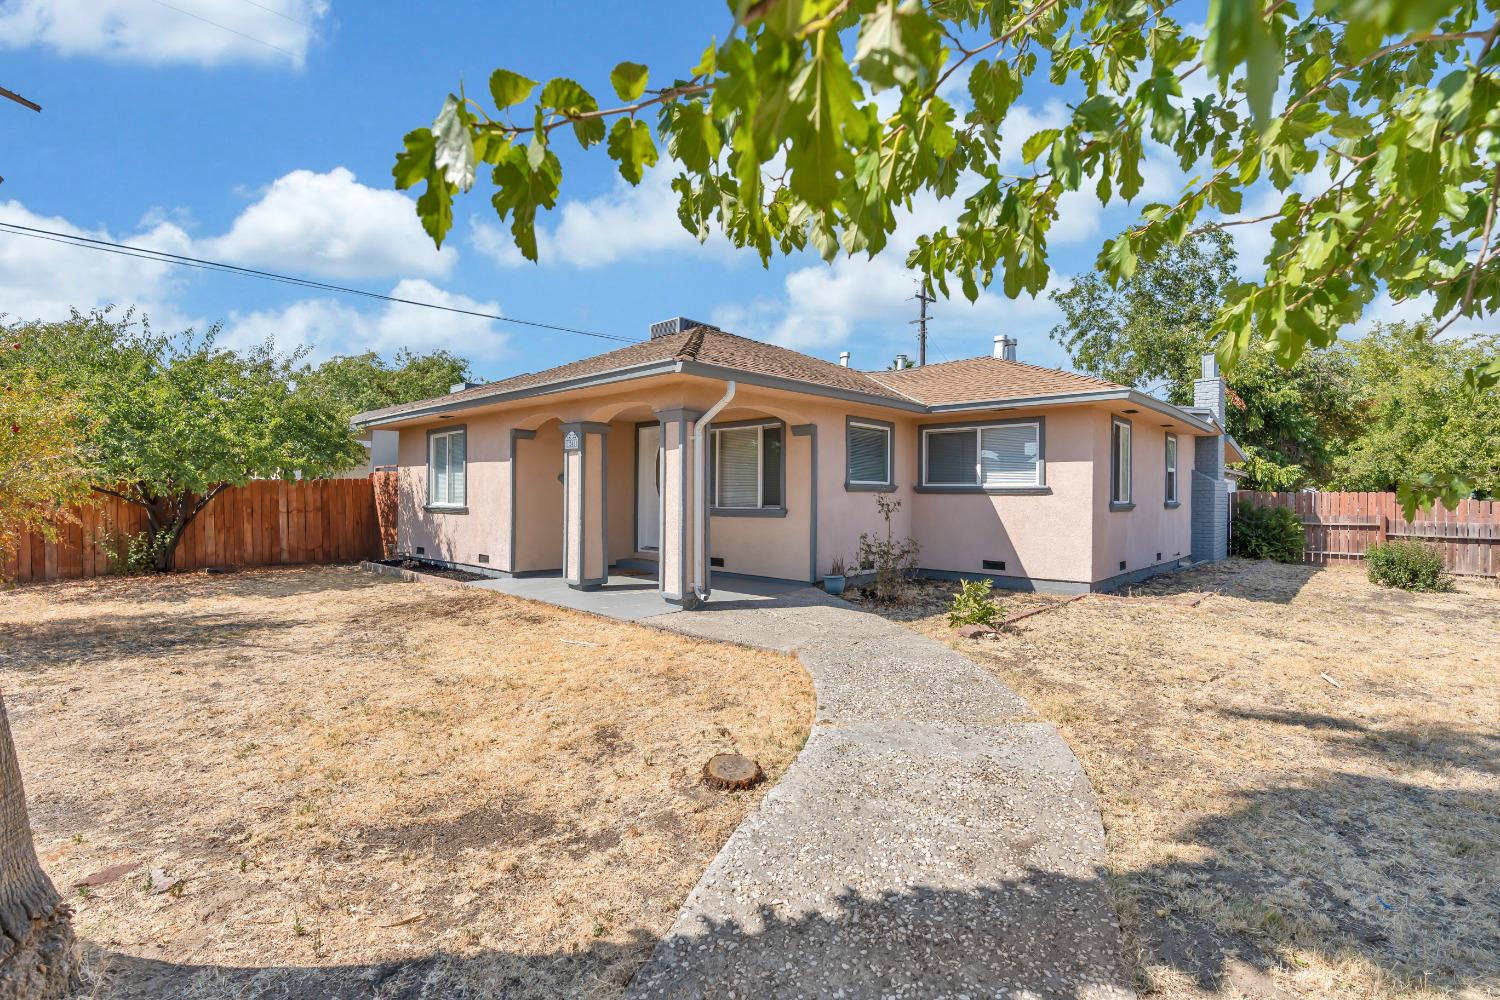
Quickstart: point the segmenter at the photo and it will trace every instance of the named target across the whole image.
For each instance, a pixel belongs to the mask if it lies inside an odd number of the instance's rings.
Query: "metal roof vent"
[[[651,324],[649,329],[651,339],[680,334],[697,327],[703,327],[708,329],[717,330],[718,328],[710,324],[680,316],[677,316],[669,319]]]
[[[479,387],[485,383],[470,381],[461,381],[450,385],[449,393],[456,393]]]

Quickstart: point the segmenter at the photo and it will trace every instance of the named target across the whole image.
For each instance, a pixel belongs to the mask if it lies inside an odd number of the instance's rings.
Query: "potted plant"
[[[846,566],[842,556],[836,556],[832,561],[829,572],[824,578],[824,587],[826,592],[831,595],[838,596],[844,592],[846,584]]]

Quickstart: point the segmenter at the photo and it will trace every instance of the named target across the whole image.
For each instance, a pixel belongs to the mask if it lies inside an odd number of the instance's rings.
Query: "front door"
[[[660,497],[661,439],[660,424],[653,423],[639,426],[637,430],[636,473],[636,529],[637,547],[639,551],[658,551],[660,538]]]

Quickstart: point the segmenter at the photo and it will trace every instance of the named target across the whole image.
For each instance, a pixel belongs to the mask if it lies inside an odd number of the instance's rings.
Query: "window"
[[[887,487],[892,486],[892,429],[890,425],[850,420],[847,425],[846,443],[847,453],[846,486]]]
[[[1119,418],[1112,418],[1111,445],[1111,504],[1115,506],[1127,507],[1132,504],[1132,427],[1129,421]]]
[[[778,509],[784,506],[782,478],[783,470],[783,427],[779,423],[719,428],[712,430],[711,462],[712,506],[725,509]]]
[[[924,465],[922,483],[926,487],[949,487],[997,490],[1038,487],[1043,485],[1040,422],[1015,422],[995,425],[923,430]]]
[[[457,428],[429,434],[429,459],[428,466],[429,506],[461,508],[466,505],[466,428]]]
[[[1175,505],[1179,502],[1178,491],[1178,459],[1177,454],[1178,440],[1175,434],[1166,434],[1165,439],[1165,501],[1167,505]]]

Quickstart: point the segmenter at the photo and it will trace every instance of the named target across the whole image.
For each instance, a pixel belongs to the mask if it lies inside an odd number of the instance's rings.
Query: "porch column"
[[[659,590],[664,599],[676,603],[692,600],[691,566],[694,523],[692,450],[690,434],[694,423],[703,413],[681,408],[657,411],[661,429],[662,467],[662,486],[660,496],[661,518],[659,537]]]
[[[581,590],[595,589],[607,582],[608,572],[607,450],[605,436],[610,430],[609,424],[594,422],[573,422],[562,424],[564,451],[564,577],[569,586]]]

